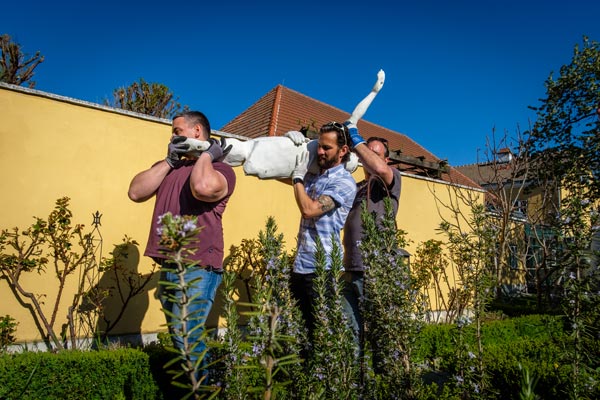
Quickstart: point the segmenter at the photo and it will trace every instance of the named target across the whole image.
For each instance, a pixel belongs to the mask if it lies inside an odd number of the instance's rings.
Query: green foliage
[[[34,88],[36,83],[32,79],[34,75],[34,71],[37,66],[44,61],[44,57],[40,55],[39,50],[35,55],[30,57],[22,52],[21,47],[18,43],[12,41],[8,34],[2,34],[0,37],[0,82],[3,82],[16,85],[20,85],[27,84],[29,88]]]
[[[183,110],[187,110],[187,105],[182,109],[180,104],[167,86],[159,83],[148,83],[142,77],[138,82],[134,82],[130,86],[117,88],[113,92],[113,98],[112,102],[107,99],[103,103],[110,106],[144,114],[160,118],[171,118]]]
[[[375,373],[379,375],[378,381],[369,385],[378,387],[368,390],[379,392],[385,398],[389,396],[398,396],[402,398],[415,398],[419,389],[418,376],[412,353],[415,341],[423,325],[425,301],[419,289],[416,277],[412,274],[402,250],[405,244],[404,233],[396,228],[394,215],[390,201],[386,198],[385,203],[386,216],[381,220],[367,210],[364,203],[362,215],[364,238],[361,244],[361,250],[366,268],[365,277],[365,294],[364,311],[366,326],[366,339],[373,356],[372,362]]]
[[[10,315],[5,315],[7,316],[0,317],[0,353],[5,351],[7,347],[15,342],[16,338],[15,339],[16,328],[18,324]]]
[[[417,247],[414,258],[411,264],[411,268],[415,277],[415,286],[422,291],[427,302],[428,309],[435,312],[429,313],[428,317],[430,321],[439,322],[450,322],[463,313],[464,309],[468,306],[468,299],[463,292],[457,289],[455,282],[450,280],[448,273],[450,262],[444,254],[443,242],[436,240],[428,240]],[[429,289],[433,289],[433,295],[429,295]]]
[[[299,354],[304,338],[301,328],[299,312],[294,305],[288,285],[290,270],[289,256],[283,251],[283,235],[277,232],[277,225],[271,216],[267,221],[265,230],[260,232],[258,240],[243,242],[254,244],[245,248],[256,250],[238,253],[237,260],[230,260],[228,267],[239,266],[225,276],[226,318],[229,326],[234,327],[224,335],[223,346],[226,351],[225,360],[225,379],[234,378],[227,385],[224,391],[227,399],[255,398],[253,396],[272,399],[279,398],[298,383],[297,377],[301,374]],[[235,291],[233,281],[235,277],[250,269],[248,285],[254,302],[238,302],[238,306],[250,309],[239,313],[250,318],[245,336],[236,327],[237,319],[234,297],[240,294]],[[243,253],[247,258],[241,257]]]
[[[193,312],[191,306],[198,301],[199,293],[194,294],[193,289],[198,280],[187,281],[185,273],[187,268],[194,265],[189,263],[188,256],[195,251],[193,246],[197,241],[197,235],[203,227],[197,227],[197,217],[173,215],[169,212],[159,217],[160,245],[161,249],[172,264],[174,268],[164,268],[164,271],[171,272],[178,276],[178,282],[161,281],[158,283],[168,289],[166,296],[167,301],[176,304],[180,312],[176,314],[164,309],[162,310],[169,315],[172,321],[167,324],[171,331],[177,331],[176,335],[182,338],[182,349],[166,347],[177,356],[166,364],[164,368],[169,368],[176,364],[178,368],[168,369],[173,375],[173,385],[189,390],[185,398],[192,396],[196,399],[200,399],[207,393],[217,394],[220,388],[207,385],[206,376],[201,376],[202,363],[208,350],[198,352],[196,348],[199,342],[191,340],[194,330],[203,329],[198,341],[207,341],[208,334],[202,323],[189,329],[188,322],[198,318],[197,312]],[[174,295],[171,289],[180,292],[181,296]],[[180,378],[185,378],[186,382],[181,382]]]
[[[485,369],[486,365],[483,360],[484,354],[484,347],[482,341],[481,323],[485,316],[486,308],[494,296],[496,288],[499,284],[498,277],[494,272],[494,265],[497,258],[496,245],[496,228],[486,211],[483,205],[476,204],[471,206],[471,213],[467,219],[468,228],[464,228],[457,222],[452,223],[445,221],[441,223],[440,230],[447,238],[447,249],[457,274],[455,282],[456,288],[450,292],[450,296],[460,303],[460,311],[455,320],[457,328],[453,337],[456,351],[457,368],[454,383],[463,398],[469,394],[470,398],[485,398],[491,394],[488,385],[488,375]],[[474,327],[474,333],[464,328],[472,323]],[[470,339],[471,334],[474,339],[474,345]]]
[[[588,192],[584,189],[572,190],[569,197],[562,202],[560,218],[554,228],[557,242],[557,267],[560,273],[560,281],[561,297],[564,313],[568,319],[571,329],[569,340],[569,351],[564,352],[573,371],[572,387],[568,390],[574,398],[580,398],[588,392],[588,376],[594,372],[589,369],[594,369],[600,366],[600,356],[598,342],[600,335],[600,310],[598,306],[600,302],[600,271],[590,257],[591,240],[600,225],[600,218],[593,204],[586,196]]]
[[[519,394],[519,400],[536,400],[540,398],[535,394],[535,387],[537,384],[538,378],[531,375],[527,367],[522,367],[519,363],[519,366],[523,374],[521,381],[521,390]]]
[[[117,245],[111,257],[101,259],[102,237],[98,229],[101,215],[97,212],[94,216],[93,229],[86,230],[84,224],[74,224],[68,196],[55,201],[55,207],[46,220],[36,217],[34,223],[24,231],[16,227],[10,230],[5,229],[0,232],[0,274],[11,286],[15,295],[31,312],[47,345],[55,349],[88,347],[92,341],[84,340],[95,335],[103,342],[123,316],[132,299],[147,290],[153,271],[144,277],[123,267],[129,250],[138,243],[125,235],[122,245]],[[28,274],[37,273],[54,282],[47,287],[57,287],[49,312],[42,306],[50,296],[45,293],[38,293],[28,289],[26,285]],[[122,301],[113,320],[106,318],[104,303],[111,296],[118,296]],[[115,287],[99,287],[99,273],[112,274],[115,279]],[[73,283],[77,286],[70,300],[66,298],[65,286]],[[61,313],[65,301],[68,306],[64,320]],[[104,322],[104,329],[96,330],[99,320]]]
[[[3,229],[0,234],[0,276],[9,282],[20,301],[29,305],[34,318],[42,329],[41,333],[50,346],[59,349],[67,348],[67,340],[74,349],[78,347],[79,326],[75,316],[77,308],[82,304],[84,294],[98,268],[95,256],[94,230],[86,232],[83,224],[72,224],[73,215],[69,208],[69,197],[64,197],[56,200],[56,205],[47,220],[35,217],[36,222],[23,231],[16,227],[11,230]],[[47,274],[48,278],[55,276],[58,289],[52,303],[53,307],[49,316],[42,306],[44,294],[35,293],[25,288],[24,275],[31,273],[45,274],[48,264],[53,268],[52,274]],[[77,283],[78,290],[74,293],[61,331],[56,331],[59,320],[59,305],[62,301],[65,287],[69,279],[76,273],[79,277]]]
[[[258,238],[243,239],[239,246],[232,245],[229,250],[229,254],[224,261],[224,268],[233,273],[237,279],[243,283],[245,291],[237,294],[242,298],[246,295],[250,303],[254,303],[252,288],[252,282],[256,280],[262,280],[266,272],[266,263],[263,258],[262,253],[262,247]]]
[[[315,278],[313,283],[317,297],[315,304],[315,325],[311,350],[309,354],[307,376],[312,393],[323,393],[324,398],[331,398],[348,399],[357,398],[359,386],[359,365],[354,346],[353,337],[342,310],[341,297],[341,285],[345,284],[341,281],[342,263],[342,254],[337,240],[332,236],[332,251],[328,256],[319,237],[317,237],[315,256]],[[327,257],[331,258],[330,269],[326,271]]]
[[[440,232],[446,236],[447,240],[446,247],[449,252],[449,256],[458,275],[455,283],[456,287],[454,297],[461,304],[458,316],[463,315],[468,308],[472,309],[476,317],[481,317],[494,295],[493,289],[500,283],[495,280],[492,267],[495,259],[495,229],[489,218],[483,205],[473,205],[467,228],[444,221],[440,226]]]
[[[481,341],[485,350],[481,355],[487,375],[487,389],[485,393],[494,398],[514,398],[524,392],[544,398],[556,398],[570,391],[573,383],[572,366],[569,355],[572,349],[564,316],[531,315],[523,317],[483,322],[481,330]],[[472,398],[474,394],[473,390],[456,391],[462,387],[456,384],[459,376],[463,386],[469,382],[460,372],[465,365],[462,354],[457,351],[456,332],[461,328],[463,332],[461,346],[466,349],[477,348],[476,327],[472,324],[459,327],[455,324],[426,325],[417,341],[415,358],[445,378],[441,383],[446,387],[453,387],[451,391],[461,398]],[[579,398],[597,398],[600,388],[597,384],[600,372],[596,370],[585,375],[586,392],[580,392]],[[530,374],[528,380],[524,381],[524,369]]]
[[[570,188],[574,186],[585,187],[589,198],[600,199],[600,137],[597,133],[600,129],[600,49],[599,43],[584,36],[582,46],[576,44],[570,64],[561,66],[559,76],[555,79],[551,73],[545,83],[546,95],[539,107],[533,108],[537,113],[537,118],[530,135],[529,144],[530,150],[539,160],[538,172],[541,180],[555,179],[560,180]],[[593,179],[581,179],[587,176]]]
[[[0,399],[74,399],[156,399],[157,387],[150,373],[148,356],[140,351],[132,349],[116,349],[118,350],[92,352],[66,351],[57,353],[31,352],[9,355],[0,355]]]
[[[240,367],[245,365],[245,352],[248,351],[248,343],[243,342],[243,334],[239,325],[239,319],[240,315],[238,310],[237,299],[239,299],[239,293],[235,285],[237,274],[231,271],[225,271],[223,276],[222,289],[224,305],[223,308],[223,315],[225,319],[227,328],[223,336],[216,345],[217,347],[214,352],[219,354],[223,364],[221,370],[217,371],[218,375],[217,380],[228,383],[224,386],[222,393],[222,399],[233,400],[242,399],[246,398],[247,387],[250,386],[251,379],[248,373],[248,370]]]

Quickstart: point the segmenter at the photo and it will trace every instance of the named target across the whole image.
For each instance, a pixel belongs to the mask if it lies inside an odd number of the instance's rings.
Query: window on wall
[[[514,203],[514,212],[516,212],[520,213],[524,216],[528,215],[527,214],[528,200],[516,200]]]

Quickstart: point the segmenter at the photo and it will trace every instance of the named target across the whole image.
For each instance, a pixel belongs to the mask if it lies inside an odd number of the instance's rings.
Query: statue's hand
[[[202,152],[206,150],[210,147],[211,143],[207,141],[204,141],[192,138],[186,138],[185,143],[190,147],[186,154],[188,156],[195,157],[199,157]]]
[[[375,84],[372,89],[372,92],[378,93],[380,91],[384,84],[385,80],[385,72],[382,70],[380,70],[377,75],[377,80]]]
[[[309,139],[304,136],[301,132],[297,131],[289,131],[284,134],[284,136],[288,138],[297,146],[299,146],[309,141]]]

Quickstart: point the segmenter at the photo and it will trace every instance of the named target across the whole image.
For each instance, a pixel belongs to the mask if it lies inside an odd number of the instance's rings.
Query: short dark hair
[[[352,142],[351,141],[348,129],[345,125],[335,121],[331,121],[323,125],[319,130],[319,134],[331,132],[336,132],[337,139],[336,142],[339,148],[342,148],[344,145],[349,146],[348,144]],[[350,153],[349,151],[342,157],[342,162],[347,162],[350,158]]]
[[[384,155],[387,159],[389,157],[389,153],[388,140],[384,138],[378,137],[369,137],[367,140],[367,144],[372,143],[370,142],[377,141],[379,142],[384,146],[385,150]]]
[[[195,125],[200,124],[205,132],[206,136],[205,140],[209,138],[211,133],[211,129],[209,121],[207,117],[202,112],[198,111],[185,111],[176,115],[172,118],[175,119],[179,117],[183,117],[188,123]]]

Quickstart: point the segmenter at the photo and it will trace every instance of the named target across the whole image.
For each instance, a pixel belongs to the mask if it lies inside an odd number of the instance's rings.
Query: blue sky
[[[366,120],[405,134],[453,166],[476,162],[495,128],[496,136],[515,136],[518,128],[526,130],[535,115],[527,106],[536,106],[545,93],[544,82],[550,74],[571,61],[574,45],[581,44],[583,35],[600,42],[600,0],[543,1],[539,0],[473,1],[336,1],[267,2],[263,1],[126,1],[82,2],[33,0],[25,3],[7,1],[0,14],[0,33],[8,33],[29,55],[38,50],[46,57],[36,70],[36,89],[83,100],[101,103],[115,89],[141,79],[166,84],[179,98],[180,103],[205,112],[217,130],[279,84],[351,113],[356,103],[368,93],[380,68],[386,71],[386,84],[365,116]]]

